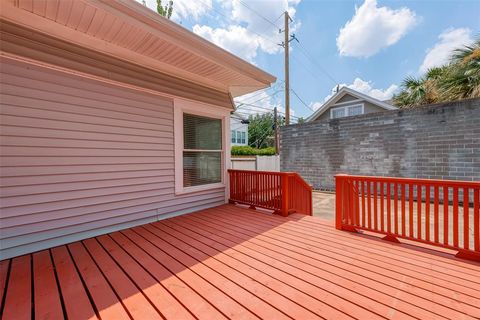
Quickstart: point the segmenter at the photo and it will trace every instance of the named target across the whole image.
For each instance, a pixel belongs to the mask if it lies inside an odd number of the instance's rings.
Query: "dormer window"
[[[330,118],[333,119],[359,115],[364,114],[364,105],[362,104],[356,104],[354,105],[346,106],[331,108],[330,111]]]

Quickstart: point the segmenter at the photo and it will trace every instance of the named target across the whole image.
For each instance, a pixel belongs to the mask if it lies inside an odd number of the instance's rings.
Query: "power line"
[[[199,1],[210,8],[211,9],[219,14],[229,20],[229,22],[234,22],[232,19],[221,12],[219,10],[215,9],[213,5],[210,5],[206,2],[202,0],[197,0]],[[250,29],[245,29],[270,42],[276,45],[278,45],[276,42],[270,39],[265,35],[263,35],[255,31]]]
[[[302,100],[298,94],[297,94],[293,88],[291,90],[292,92],[298,99],[302,104],[312,111],[316,111],[314,109],[305,103],[303,99]]]
[[[311,63],[315,66],[323,73],[336,85],[338,85],[338,81],[317,62],[313,57],[313,56],[308,53],[306,49],[297,37],[298,43],[297,49],[298,48],[299,48],[301,53],[310,60]]]
[[[275,23],[268,19],[264,16],[255,10],[253,9],[244,2],[240,0],[238,0],[242,5],[254,13],[268,23],[274,27],[278,30],[282,29],[278,27]],[[275,22],[279,20],[283,15],[283,12],[275,21]]]

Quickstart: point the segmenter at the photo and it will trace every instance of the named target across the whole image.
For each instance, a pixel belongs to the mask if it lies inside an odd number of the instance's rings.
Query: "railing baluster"
[[[397,235],[398,233],[398,184],[396,183],[394,183],[394,231]]]
[[[374,210],[374,229],[377,230],[378,230],[378,223],[377,206],[378,208],[377,199],[377,182],[375,181],[373,181],[374,186],[373,187],[373,192]]]
[[[470,248],[469,243],[469,189],[467,188],[463,188],[464,194],[463,200],[464,218],[463,226],[464,240],[464,249],[468,250]]]
[[[380,211],[381,231],[383,231],[385,230],[384,225],[385,224],[384,221],[384,183],[382,182],[380,182]]]
[[[368,222],[368,226],[371,230],[372,225],[371,224],[372,220],[371,213],[371,181],[369,180],[366,181],[367,185],[367,204],[368,216],[367,218]]]
[[[406,234],[406,215],[405,211],[406,211],[405,197],[406,199],[405,194],[406,190],[405,185],[403,182],[401,185],[401,201],[402,219],[402,225],[401,223],[402,229],[402,235],[405,236]]]
[[[439,186],[437,185],[435,185],[434,190],[434,241],[437,243],[439,243]]]
[[[359,202],[359,181],[357,180],[355,180],[355,191],[356,189],[355,198],[355,225],[359,225],[360,223],[359,219],[360,215]]]
[[[413,238],[414,236],[414,222],[413,207],[414,209],[413,202],[413,192],[414,186],[410,182],[409,187],[409,236]]]
[[[478,188],[475,188],[474,191],[474,247],[476,251],[480,251],[480,192]]]
[[[390,182],[387,182],[387,192],[386,190],[387,196],[387,232],[390,233],[391,233],[391,187]]]
[[[458,198],[458,187],[453,187],[453,246],[458,247]]]
[[[361,191],[362,198],[362,225],[364,228],[366,224],[365,219],[366,214],[365,203],[365,183],[362,179],[361,182],[362,193]]]
[[[417,239],[422,239],[422,216],[421,211],[422,205],[422,185],[418,184],[417,187]]]
[[[427,241],[430,241],[430,185],[427,184],[425,187],[426,188],[425,193],[425,236]]]
[[[449,241],[449,193],[448,189],[449,189],[447,185],[443,185],[443,195],[444,193],[443,199],[444,219],[443,223],[444,227],[443,237],[444,239],[444,245],[448,245]]]

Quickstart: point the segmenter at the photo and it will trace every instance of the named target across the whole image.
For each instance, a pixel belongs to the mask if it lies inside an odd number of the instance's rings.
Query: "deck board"
[[[71,319],[163,319],[322,319],[419,319],[480,319],[480,264],[455,258],[444,250],[433,250],[424,246],[388,243],[372,236],[356,234],[335,230],[332,223],[308,216],[292,215],[286,218],[267,214],[231,205],[226,205],[176,217],[0,262],[0,298],[4,300],[2,319],[25,319],[62,318],[64,313]]]

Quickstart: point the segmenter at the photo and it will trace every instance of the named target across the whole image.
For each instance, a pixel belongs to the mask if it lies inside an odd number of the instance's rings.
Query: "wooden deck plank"
[[[68,245],[68,248],[85,284],[102,319],[131,319],[112,289],[81,243],[82,242],[76,242]]]
[[[394,272],[408,273],[424,277],[435,277],[435,283],[441,282],[448,286],[452,286],[453,291],[457,288],[462,288],[466,289],[470,288],[475,289],[480,278],[480,274],[477,275],[473,274],[466,279],[465,271],[454,268],[438,268],[438,271],[431,271],[437,268],[433,267],[431,262],[426,264],[418,265],[418,261],[414,258],[416,251],[410,250],[411,256],[407,258],[395,255],[395,249],[400,245],[391,244],[387,244],[383,241],[377,241],[356,235],[352,235],[347,232],[339,232],[331,228],[315,229],[298,226],[295,221],[294,226],[291,221],[283,224],[277,228],[282,231],[290,225],[294,231],[302,237],[306,234],[310,234],[318,238],[323,236],[328,237],[329,242],[327,246],[321,246],[327,249],[331,246],[335,248],[336,244],[340,245],[341,251],[346,252],[353,249],[358,250],[364,254],[358,258],[365,258],[369,264],[384,263],[379,266],[382,268],[396,268]],[[245,210],[238,213],[236,217],[246,213],[250,216],[245,220],[247,221],[258,219]],[[371,259],[372,253],[377,261]],[[456,275],[450,275],[451,272]],[[349,241],[344,238],[347,237]]]
[[[388,270],[392,270],[392,275],[399,274],[401,275],[412,276],[418,279],[425,279],[425,269],[420,272],[412,272],[408,273],[408,268],[402,268],[402,266],[397,266],[394,261],[388,259],[384,260],[383,264],[378,265],[379,258],[382,257],[383,250],[378,253],[372,252],[369,248],[381,241],[370,239],[360,245],[356,244],[352,245],[352,241],[341,238],[344,232],[335,234],[327,233],[305,229],[298,230],[297,225],[289,227],[288,222],[274,228],[277,229],[271,231],[286,239],[292,238],[288,235],[294,236],[293,240],[295,240],[297,244],[312,245],[312,243],[317,243],[317,248],[338,249],[333,252],[340,252],[347,256],[355,256],[357,261],[363,261],[368,264],[374,269],[376,265],[382,269],[384,274],[388,274]],[[433,279],[435,280],[426,286],[429,291],[432,283],[439,285],[446,285],[448,289],[464,291],[470,292],[471,295],[478,297],[478,290],[471,290],[461,285],[457,285],[446,281],[442,277]],[[255,225],[256,217],[248,216],[248,222]],[[474,304],[480,303],[478,299]],[[427,277],[432,276],[427,273]],[[241,217],[240,213],[236,216]],[[355,246],[354,250],[350,247]],[[375,260],[370,259],[373,256]],[[357,255],[362,252],[361,256]]]
[[[31,255],[25,255],[12,259],[8,287],[2,319],[7,320],[12,319],[16,320],[31,319],[32,315],[32,285],[31,262]]]
[[[376,289],[382,291],[387,294],[392,291],[392,288],[402,288],[402,291],[396,290],[395,297],[415,303],[415,304],[428,310],[431,307],[432,301],[435,302],[439,313],[443,315],[459,316],[461,315],[450,309],[454,309],[460,312],[464,312],[476,317],[480,316],[480,312],[478,308],[474,307],[476,305],[469,305],[455,299],[451,299],[437,295],[427,290],[422,291],[424,297],[411,294],[411,287],[402,282],[391,285],[383,285],[377,281],[369,281],[362,275],[370,273],[375,276],[376,274],[367,269],[358,269],[360,277],[357,277],[357,281],[366,285],[370,284]],[[291,252],[295,251],[301,253],[302,251],[295,249],[303,247],[310,252],[319,252],[322,256],[316,256],[312,254],[311,257],[318,259],[321,257],[319,261],[323,261],[326,256],[335,256],[328,252],[322,252],[315,246],[310,243],[302,244],[298,242],[289,241],[285,242],[285,234],[274,235],[270,235],[273,231],[263,232],[262,236],[269,234],[269,240],[276,240],[280,242],[268,241],[284,247],[286,252]],[[336,265],[332,271],[335,272],[337,268],[343,268],[349,272],[352,270],[352,264],[341,260],[343,257],[338,257],[331,263]],[[238,228],[246,228],[247,225],[253,226],[247,221],[238,222],[228,220],[227,223],[231,223],[235,226],[242,226]],[[209,218],[216,220],[226,221],[220,216],[216,217],[210,214]],[[258,234],[259,230],[252,229],[248,230],[254,234]],[[328,269],[328,265],[323,265],[320,269],[324,270]],[[285,246],[287,242],[290,245],[295,245],[295,247]],[[352,256],[352,259],[356,259],[356,256]],[[350,277],[352,280],[356,277]],[[302,252],[304,255],[307,251]],[[235,218],[239,216],[237,214]],[[417,290],[417,294],[420,292]]]
[[[55,276],[50,254],[50,251],[46,250],[33,254],[33,264],[34,288],[34,300],[35,304],[34,309],[36,319],[60,319],[64,317],[63,313],[62,304]]]
[[[66,247],[65,246],[62,246],[51,249],[53,261],[59,284],[66,312],[69,319],[98,319],[94,309],[91,304],[88,296],[73,263]]]
[[[372,298],[367,298],[358,294],[353,290],[345,290],[331,281],[328,277],[320,277],[321,269],[317,269],[310,273],[306,272],[298,265],[301,261],[297,260],[293,261],[293,265],[285,264],[286,257],[278,255],[275,251],[266,251],[260,246],[250,246],[248,237],[234,239],[235,235],[229,232],[224,232],[218,229],[201,225],[201,232],[210,236],[223,235],[220,237],[228,239],[233,242],[227,244],[247,255],[254,257],[257,261],[262,261],[269,266],[267,270],[271,274],[280,279],[294,286],[298,286],[313,296],[317,290],[322,292],[323,301],[335,307],[352,316],[359,314],[366,314],[370,318],[375,318],[375,314],[402,314],[403,318],[408,318],[407,313],[402,313],[391,308],[376,301]],[[198,222],[194,225],[198,226],[202,222]],[[188,224],[187,227],[194,224]],[[237,245],[234,243],[242,243]],[[243,249],[248,248],[248,250]]]
[[[0,261],[0,304],[2,304],[0,307],[0,313],[3,306],[3,301],[6,290],[7,283],[9,270],[11,261],[9,258],[8,260],[4,260]]]
[[[111,285],[114,290],[122,301],[131,316],[138,319],[162,319],[162,317],[136,286],[124,273],[99,244],[96,239],[88,239],[83,241],[85,246]]]
[[[303,318],[307,317],[311,318],[316,316],[306,309],[297,305],[290,300],[263,286],[233,269],[227,265],[220,263],[216,260],[196,249],[197,244],[191,243],[186,244],[171,236],[159,225],[155,224],[157,227],[151,225],[144,228],[163,240],[157,243],[168,253],[177,259],[187,264],[192,265],[191,269],[200,274],[205,274],[205,279],[213,284],[217,287],[221,287],[224,292],[255,314],[260,318],[277,319],[287,319],[290,318],[265,302],[267,300],[291,317]],[[204,266],[210,268],[219,274],[211,274]],[[185,253],[195,257],[197,260],[192,261]],[[232,283],[226,283],[226,279],[232,280]],[[257,294],[253,295],[249,290]]]
[[[182,304],[177,301],[171,293],[167,291],[164,287],[139,264],[131,257],[116,243],[108,235],[97,237],[98,240],[114,259],[130,277],[162,314],[167,319],[186,319],[191,320],[195,319]]]
[[[194,315],[200,319],[226,319],[226,317],[215,308],[195,291],[178,278],[174,273],[172,273],[150,255],[143,251],[143,243],[146,241],[142,240],[138,243],[142,248],[138,247],[134,242],[121,233],[118,232],[111,234],[111,237],[126,251],[131,254],[134,259],[151,273],[155,277],[157,281],[162,283],[183,305],[188,306],[188,308]]]
[[[141,233],[142,235],[130,229],[124,231],[122,233],[135,242],[143,242],[142,248],[146,250],[153,257],[160,262],[173,273],[187,284],[229,318],[256,319],[257,317],[237,302],[198,275],[194,272],[177,261],[160,249],[151,243],[145,240],[145,234]]]
[[[284,318],[365,319],[387,318],[392,319],[476,319],[480,318],[480,264],[454,258],[445,250],[430,250],[426,246],[388,243],[376,237],[335,230],[332,224],[311,216],[295,215],[281,217],[231,205],[225,205],[105,235],[0,262],[0,297],[4,297],[4,306],[0,306],[1,319],[31,319],[63,318],[64,313],[71,319],[119,319],[123,318],[144,319],[162,318],[167,319],[280,319]]]
[[[358,292],[369,298],[374,299],[386,305],[396,305],[398,310],[409,313],[411,309],[416,309],[417,313],[423,314],[423,316],[432,316],[432,314],[425,313],[425,310],[431,310],[433,304],[430,300],[424,299],[419,299],[415,296],[409,295],[401,291],[395,290],[390,287],[386,287],[387,290],[382,294],[379,292],[377,283],[373,282],[375,287],[370,288],[364,287]],[[311,269],[309,265],[316,266],[322,260],[311,259],[293,252],[302,250],[296,250],[291,246],[289,247],[284,244],[280,243],[280,248],[282,248],[289,252],[290,257],[297,260],[292,260],[292,264],[300,268]],[[341,285],[345,288],[354,287],[356,283],[352,283],[344,274],[342,278],[335,278],[334,283]],[[319,276],[323,275],[323,279],[327,280],[332,277],[332,273],[328,273],[324,270],[327,265],[323,265],[315,270],[310,271]],[[445,307],[442,311],[453,316],[461,315]],[[264,248],[266,243],[276,244],[274,242],[267,240],[257,244],[262,244]],[[347,264],[344,268],[346,276],[350,273]],[[226,225],[222,224],[219,229],[231,229]],[[332,265],[340,263],[342,261],[333,260]],[[363,284],[362,278],[357,284],[357,286]],[[410,304],[413,298],[416,305]],[[241,223],[233,222],[237,226],[241,225]],[[221,218],[214,217],[215,221],[219,220]],[[443,305],[439,305],[438,309],[442,309]],[[437,314],[439,317],[442,313],[438,312]],[[254,235],[260,232],[254,231]],[[389,293],[391,294],[389,296],[385,295]],[[303,262],[307,262],[307,264],[303,264]]]
[[[202,251],[209,252],[211,256],[238,270],[254,279],[260,283],[286,297],[294,299],[296,297],[291,295],[291,288],[303,292],[299,287],[290,286],[274,277],[267,274],[270,270],[262,267],[267,265],[262,265],[256,260],[254,261],[258,263],[252,263],[250,257],[244,256],[239,259],[232,258],[229,254],[230,248],[191,230],[185,226],[180,222],[167,221],[160,223],[169,227],[178,238],[185,239],[186,243],[194,244],[196,248],[202,248]],[[313,311],[325,318],[344,319],[350,318],[344,313],[322,302],[323,296],[319,290],[315,290],[313,295],[320,300],[317,300],[313,297],[304,293],[302,297],[303,301],[297,301],[297,303],[307,306]]]

